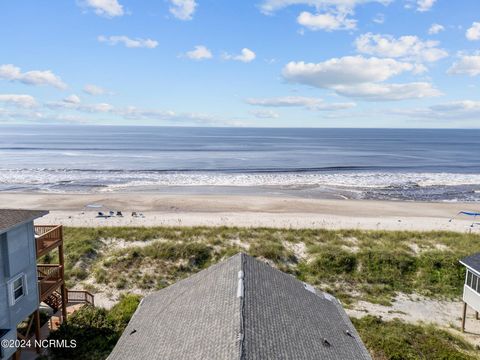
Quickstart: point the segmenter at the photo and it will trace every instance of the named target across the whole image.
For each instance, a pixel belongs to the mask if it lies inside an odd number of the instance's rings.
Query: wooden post
[[[36,346],[36,351],[39,355],[41,350],[38,344],[38,341],[40,341],[40,313],[38,309],[34,312],[35,326],[35,337],[37,341]]]
[[[476,310],[475,315],[476,313],[476,320],[479,320],[479,314]]]
[[[463,304],[462,324],[462,332],[466,331],[465,330],[466,313],[467,311],[467,304],[465,301]]]
[[[67,323],[67,291],[65,286],[64,271],[64,260],[63,239],[63,227],[60,227],[60,234],[62,242],[58,247],[59,251],[59,260],[61,267],[61,275],[62,283],[61,287],[62,307],[62,314],[63,322]]]

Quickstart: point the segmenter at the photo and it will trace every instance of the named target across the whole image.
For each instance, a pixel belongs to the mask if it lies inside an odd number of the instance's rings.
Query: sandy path
[[[437,325],[463,338],[474,345],[480,346],[480,320],[475,320],[475,311],[468,307],[465,333],[460,332],[463,303],[460,301],[439,301],[416,296],[399,295],[393,303],[391,307],[360,301],[354,305],[353,309],[346,310],[350,317],[361,317],[368,315],[380,316],[383,320],[391,320],[397,318],[410,323],[420,323]]]

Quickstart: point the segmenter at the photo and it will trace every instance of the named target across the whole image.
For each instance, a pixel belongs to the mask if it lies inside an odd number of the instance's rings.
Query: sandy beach
[[[471,227],[472,220],[467,218],[458,218],[451,222],[449,220],[461,210],[478,210],[477,205],[470,203],[439,203],[387,201],[310,199],[290,197],[235,195],[168,195],[142,192],[134,193],[47,194],[43,193],[0,193],[0,207],[13,208],[46,209],[51,213],[38,221],[40,223],[57,223],[69,226],[89,227],[94,226],[234,226],[288,228],[364,229],[401,230],[442,230],[464,232],[479,231],[479,227]],[[100,218],[96,217],[97,209],[85,209],[86,204],[101,204],[105,207],[101,210],[110,209],[123,212],[124,217]],[[131,217],[133,211],[142,213],[145,217]]]

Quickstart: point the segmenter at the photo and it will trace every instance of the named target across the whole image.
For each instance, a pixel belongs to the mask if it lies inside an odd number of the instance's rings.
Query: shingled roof
[[[9,209],[0,209],[0,234],[8,231],[14,227],[34,220],[35,219],[43,216],[49,213],[48,211],[38,210],[31,210]]]
[[[359,336],[339,302],[328,294],[316,291],[293,277],[278,270],[245,254],[238,254],[171,286],[145,297],[108,359],[113,360],[142,358],[151,359],[242,359],[297,359],[354,360],[371,359]]]
[[[480,275],[480,253],[476,253],[476,254],[471,255],[464,258],[460,260],[460,263],[476,272]]]

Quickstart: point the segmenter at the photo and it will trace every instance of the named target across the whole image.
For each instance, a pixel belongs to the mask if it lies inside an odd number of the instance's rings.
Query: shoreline
[[[473,219],[459,218],[451,222],[448,221],[462,210],[475,210],[479,206],[475,203],[448,203],[360,200],[311,199],[281,196],[238,195],[199,195],[185,194],[179,195],[139,192],[141,193],[91,193],[87,194],[71,193],[13,193],[1,192],[0,197],[0,207],[50,210],[50,214],[39,220],[39,224],[57,223],[67,226],[89,227],[106,226],[225,226],[252,227],[349,229],[429,231],[437,230],[480,233],[480,226],[470,227]],[[123,211],[124,217],[100,218],[95,217],[98,211],[108,210]],[[105,208],[85,210],[85,205],[94,203],[102,204]],[[144,214],[144,217],[131,217],[133,211]]]

